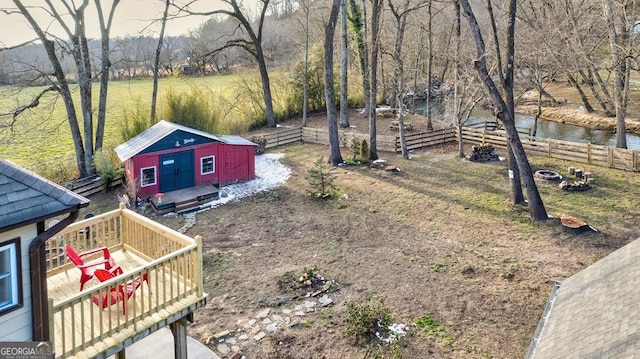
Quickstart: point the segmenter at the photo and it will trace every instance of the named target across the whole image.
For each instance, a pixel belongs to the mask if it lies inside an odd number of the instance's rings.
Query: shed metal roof
[[[115,151],[121,161],[125,161],[133,157],[158,141],[172,133],[179,130],[212,139],[224,143],[242,145],[257,145],[239,136],[220,135],[216,135],[164,120],[162,120],[128,141],[116,147]]]
[[[555,294],[549,301],[548,310],[542,317],[537,335],[533,340],[527,358],[543,359],[562,358],[635,358],[640,356],[640,312],[638,308],[638,298],[640,298],[640,238],[632,242],[563,281]]]
[[[8,228],[14,228],[21,225],[32,223],[57,215],[68,212],[72,209],[84,207],[89,204],[89,200],[69,190],[15,164],[6,160],[0,160],[0,230]]]

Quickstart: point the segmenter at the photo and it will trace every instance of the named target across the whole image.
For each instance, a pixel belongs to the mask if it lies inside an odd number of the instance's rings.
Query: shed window
[[[154,185],[157,183],[156,178],[156,167],[155,166],[153,167],[142,168],[141,171],[141,187],[144,187]]]
[[[20,243],[18,237],[8,242],[0,244],[0,315],[22,306],[22,289],[20,257]]]
[[[213,156],[208,156],[210,157],[205,157],[201,158],[201,175],[213,173],[215,172],[215,157]]]

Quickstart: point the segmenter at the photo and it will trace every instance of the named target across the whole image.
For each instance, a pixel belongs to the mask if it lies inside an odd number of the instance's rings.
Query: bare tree
[[[250,20],[247,9],[237,0],[221,0],[222,3],[230,7],[230,9],[223,9],[206,12],[195,12],[190,10],[188,6],[182,9],[189,14],[210,16],[213,15],[225,15],[238,20],[239,26],[247,37],[232,38],[227,41],[223,48],[234,47],[239,47],[245,50],[256,59],[261,77],[265,106],[268,127],[276,127],[276,122],[270,85],[269,75],[267,69],[266,59],[263,50],[263,31],[270,0],[258,0],[257,2],[260,6],[260,12],[256,25]]]
[[[161,27],[158,40],[158,44],[156,50],[154,59],[153,74],[153,85],[151,107],[151,111],[150,118],[152,123],[155,123],[156,119],[156,107],[158,87],[158,83],[160,60],[161,51],[163,46],[164,34],[168,17],[169,9],[171,4],[171,0],[165,0],[165,4],[163,13],[161,21]]]
[[[377,110],[377,76],[378,64],[379,42],[379,22],[383,4],[383,0],[371,0],[372,5],[372,9],[370,29],[371,47],[369,63],[370,85],[369,97],[368,102],[370,107],[369,110],[369,136],[370,140],[369,145],[369,160],[373,161],[378,159],[377,150],[377,135],[376,122]]]
[[[340,4],[342,0],[333,0],[329,20],[325,27],[325,38],[324,42],[325,60],[324,70],[325,92],[330,148],[330,163],[335,166],[343,162],[340,151],[338,131],[338,115],[335,102],[333,63],[333,53],[335,29],[337,24],[337,19],[340,8]]]
[[[614,74],[614,99],[616,119],[616,148],[627,148],[626,129],[626,114],[629,97],[630,75],[630,63],[632,47],[632,31],[637,23],[637,3],[633,0],[622,0],[618,1],[612,0],[603,0],[602,3],[608,31],[612,65]]]
[[[513,65],[515,56],[514,42],[515,28],[516,0],[510,0],[508,4],[507,53],[507,69],[504,83],[506,86],[505,90],[506,102],[489,73],[486,49],[482,32],[468,0],[460,0],[464,15],[467,19],[476,45],[477,57],[474,66],[493,103],[496,116],[501,120],[507,133],[507,140],[512,150],[520,172],[527,194],[529,213],[532,220],[537,221],[547,220],[548,216],[534,180],[533,173],[530,166],[515,125],[515,114],[509,105],[513,103],[512,96]]]
[[[347,14],[348,10],[347,4],[347,0],[342,0],[341,5],[341,28],[342,32],[341,53],[341,87],[340,110],[340,125],[343,129],[349,127],[348,106],[348,49]]]
[[[100,90],[98,110],[98,119],[96,128],[95,143],[95,150],[102,149],[105,128],[108,86],[111,63],[109,58],[110,52],[110,32],[115,11],[121,0],[113,0],[106,20],[104,17],[102,6],[99,0],[93,0],[97,10],[101,35],[101,55],[100,60],[101,64],[100,79]],[[85,131],[85,136],[87,135]]]
[[[403,158],[409,159],[405,138],[404,117],[405,104],[404,103],[404,61],[402,51],[408,17],[411,13],[416,11],[430,3],[419,2],[412,5],[410,0],[402,0],[400,4],[395,4],[392,0],[388,0],[388,4],[395,21],[395,41],[392,56],[394,63],[394,73],[393,82],[395,86],[392,92],[398,107],[399,129],[401,147]]]
[[[92,105],[92,71],[86,31],[85,12],[91,0],[84,0],[78,4],[72,1],[60,0],[54,5],[53,0],[44,0],[44,5],[37,7],[26,7],[21,0],[13,0],[17,12],[25,18],[41,42],[45,50],[52,69],[52,78],[47,79],[50,85],[41,93],[55,91],[63,98],[75,151],[78,171],[81,177],[95,173],[92,164],[93,151],[101,146],[104,128],[106,99],[106,89],[108,78],[108,68],[110,64],[108,57],[109,49],[105,44],[108,40],[110,26],[118,1],[114,1],[109,12],[108,20],[104,21],[102,14],[102,8],[98,6],[101,34],[103,38],[102,64],[103,68],[102,75],[100,106],[94,149],[94,129]],[[63,69],[62,58],[63,54],[71,54],[75,67],[79,90],[80,100],[80,109],[83,120],[83,133],[81,133],[75,104],[65,70]],[[64,41],[47,32],[46,28],[36,21],[33,15],[33,11],[46,11],[67,36],[68,40]],[[36,107],[39,103],[37,95],[29,106]],[[24,109],[15,109],[14,118],[24,111]],[[70,24],[64,21],[70,18]]]
[[[357,56],[359,61],[359,66],[361,71],[364,96],[364,115],[368,117],[370,109],[375,107],[375,103],[372,107],[370,103],[370,78],[368,54],[368,49],[366,41],[366,6],[361,7],[357,4],[356,0],[348,0],[349,10],[350,15],[348,19],[350,24],[354,43],[355,43]]]

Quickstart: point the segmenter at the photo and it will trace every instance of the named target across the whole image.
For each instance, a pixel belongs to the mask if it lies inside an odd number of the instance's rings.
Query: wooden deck
[[[80,251],[107,246],[117,265],[123,269],[123,273],[105,282],[101,282],[94,278],[85,284],[84,290],[80,291],[80,271],[63,256],[54,256],[47,261],[47,292],[49,300],[49,333],[55,348],[56,358],[105,358],[110,356],[150,334],[189,315],[205,304],[207,295],[203,291],[202,274],[202,242],[199,236],[194,239],[179,233],[126,209],[122,205],[120,209],[72,224],[49,241],[48,247],[62,247],[67,244]],[[124,312],[121,300],[103,309],[94,303],[94,298],[100,300],[102,294],[142,276],[146,276],[148,281],[143,282],[125,303]],[[90,227],[90,236],[85,235]]]
[[[173,314],[185,311],[193,311],[205,303],[195,295],[186,295],[177,302],[167,305],[167,299],[173,297],[175,293],[189,291],[188,283],[181,281],[172,273],[177,268],[160,268],[159,270],[149,271],[149,281],[142,284],[126,302],[124,314],[122,310],[122,303],[118,302],[106,308],[102,309],[92,301],[93,297],[112,288],[118,284],[107,282],[101,283],[95,278],[86,284],[83,292],[96,292],[94,294],[74,303],[64,311],[57,312],[54,316],[54,332],[58,334],[65,333],[65,335],[56,335],[54,341],[56,356],[80,358],[105,357],[112,354],[114,345],[124,342],[141,330],[153,333],[152,327],[160,328],[169,323],[162,323]],[[80,271],[75,267],[48,278],[49,298],[53,300],[54,307],[79,293],[79,285]],[[111,254],[118,265],[122,267],[125,275],[148,263],[130,251],[117,251]],[[150,310],[156,310],[154,314],[139,321],[135,320],[139,314]],[[78,343],[82,343],[87,347],[77,350]],[[123,283],[134,277],[126,277]],[[102,336],[101,333],[111,333]]]
[[[157,214],[162,214],[173,212],[179,213],[191,210],[198,207],[199,205],[218,198],[219,188],[211,184],[206,184],[182,189],[165,193],[162,195],[160,205],[157,197],[152,197],[151,202]]]

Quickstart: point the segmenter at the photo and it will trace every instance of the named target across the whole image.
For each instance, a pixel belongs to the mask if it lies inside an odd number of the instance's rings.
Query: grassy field
[[[44,97],[39,108],[23,113],[18,119],[12,132],[7,129],[0,134],[0,158],[8,159],[32,170],[37,170],[43,166],[54,164],[61,166],[69,162],[73,165],[74,151],[65,109],[61,100],[52,95]],[[125,111],[139,107],[149,112],[152,90],[152,79],[143,80],[111,81],[109,89],[105,136],[105,146],[114,146],[120,144],[122,140],[119,129],[123,122]],[[195,86],[205,96],[210,96],[213,102],[226,103],[235,101],[237,91],[242,82],[242,76],[218,76],[203,78],[175,78],[161,79],[159,89],[158,112],[162,113],[163,97],[169,90],[184,92]],[[0,92],[0,113],[4,113],[29,102],[34,94],[38,93],[43,88],[29,88],[20,92],[10,87],[1,87]],[[94,113],[97,109],[99,90],[97,82],[93,91]],[[76,92],[75,100],[78,105],[79,100]]]

